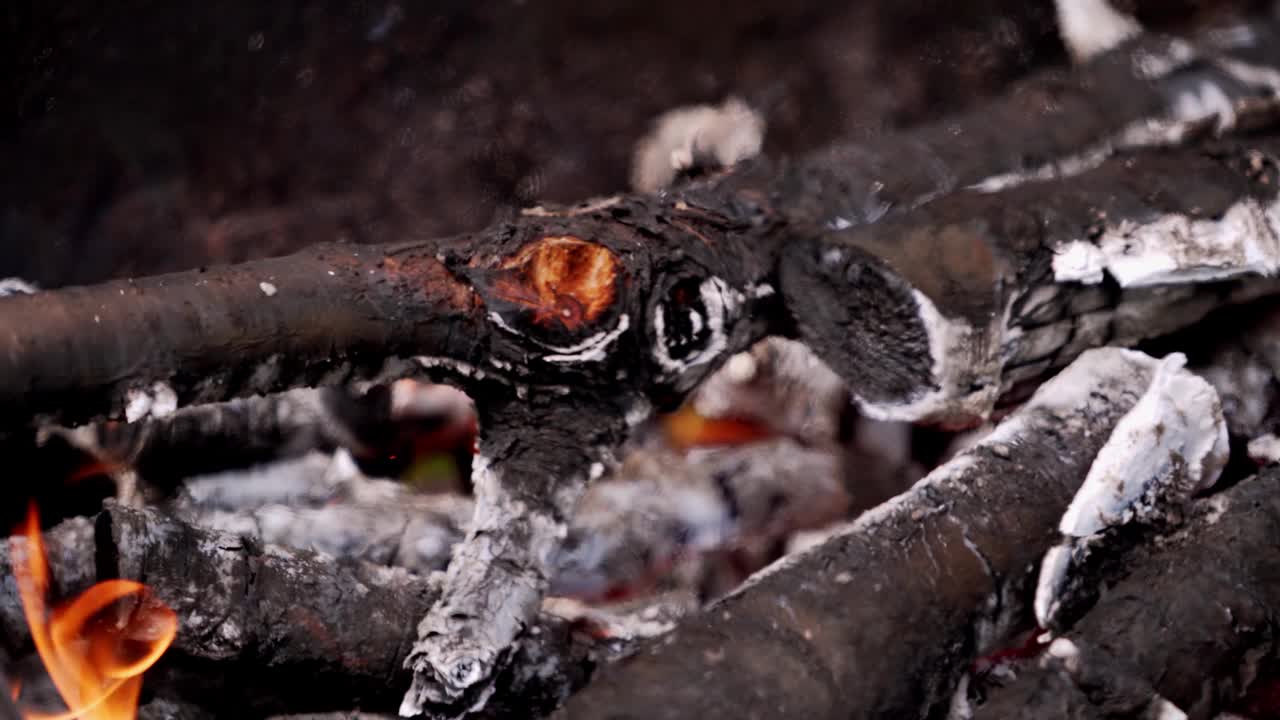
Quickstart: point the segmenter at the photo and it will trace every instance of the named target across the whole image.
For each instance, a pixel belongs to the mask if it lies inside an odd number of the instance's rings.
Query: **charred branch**
[[[1273,468],[1201,502],[1182,529],[1134,550],[1128,561],[1129,575],[1108,585],[1100,600],[1081,620],[1054,641],[1039,661],[1016,671],[1017,676],[1008,686],[991,688],[985,702],[974,707],[973,718],[1063,718],[1074,717],[1141,718],[1171,717],[1209,718],[1234,706],[1252,687],[1264,667],[1276,660],[1280,618],[1280,554],[1275,539],[1280,536],[1280,470]]]
[[[50,560],[60,593],[66,597],[84,589],[94,581],[114,577],[141,579],[180,615],[180,631],[173,647],[147,677],[147,692],[191,704],[218,715],[318,711],[362,707],[373,711],[395,709],[409,677],[401,663],[416,622],[438,595],[438,583],[406,572],[360,563],[339,563],[310,553],[286,551],[224,533],[198,529],[154,512],[111,506],[95,522],[68,521],[46,534]],[[589,672],[588,646],[573,643],[567,623],[551,618],[526,635],[501,683],[515,690],[508,702],[499,691],[494,703],[549,709]],[[0,587],[0,619],[6,644],[16,651],[30,652],[27,628],[13,584]],[[8,548],[0,556],[4,576],[10,575]],[[547,663],[557,663],[555,673],[542,672]],[[229,697],[224,687],[238,688]]]
[[[761,571],[739,590],[599,677],[567,703],[562,718],[683,718],[748,716],[753,708],[779,718],[844,718],[855,707],[861,714],[921,718],[947,701],[969,662],[1033,621],[1027,601],[1038,559],[1056,538],[1056,523],[1113,427],[1145,391],[1157,363],[1145,355],[1112,350],[1091,351],[1051,381],[986,439],[925,478],[906,494],[871,512],[818,546]]]
[[[1053,182],[1025,184],[994,195],[970,190],[942,198],[908,215],[790,245],[782,266],[783,293],[807,343],[849,381],[867,413],[888,419],[933,420],[966,426],[986,418],[1001,399],[1061,367],[1089,346],[1131,344],[1187,327],[1222,305],[1280,291],[1280,285],[1266,277],[1280,269],[1280,249],[1274,211],[1280,190],[1275,158],[1280,147],[1271,139],[1131,155],[1111,160],[1084,174]]]

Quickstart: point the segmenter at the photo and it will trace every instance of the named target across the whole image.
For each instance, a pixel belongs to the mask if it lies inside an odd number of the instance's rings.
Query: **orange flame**
[[[46,604],[50,575],[35,505],[31,504],[21,536],[25,543],[16,538],[10,543],[19,593],[36,649],[69,711],[55,715],[26,710],[26,720],[130,720],[135,717],[143,673],[167,650],[177,632],[177,617],[174,611],[151,597],[146,585],[128,580],[108,580],[94,585],[70,603],[50,610]],[[132,604],[119,606],[114,614],[105,611],[132,595]]]

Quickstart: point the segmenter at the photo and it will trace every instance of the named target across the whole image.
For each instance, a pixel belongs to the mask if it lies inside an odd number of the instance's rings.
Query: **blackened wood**
[[[985,704],[975,707],[975,718],[1017,718],[1140,717],[1163,698],[1196,720],[1211,718],[1243,698],[1264,666],[1280,654],[1280,468],[1273,467],[1199,503],[1199,509],[1179,531],[1131,551],[1128,576],[1106,588],[1097,604],[1051,647],[1052,652],[1036,666],[1020,669],[1010,686],[992,689]]]
[[[1109,229],[1151,227],[1182,218],[1219,224],[1226,248],[1252,242],[1270,245],[1280,228],[1264,210],[1278,203],[1280,145],[1268,138],[1116,157],[1087,173],[1057,181],[1026,184],[995,194],[968,191],[953,194],[900,217],[788,245],[782,267],[783,294],[806,342],[848,381],[868,412],[888,418],[968,425],[982,419],[1021,382],[1035,381],[1074,358],[1083,349],[1103,344],[1125,345],[1187,327],[1224,303],[1280,291],[1280,284],[1243,269],[1218,281],[1185,280],[1180,286],[1120,288],[1108,279],[1093,285],[1056,279],[1054,257],[1073,241],[1087,242]],[[1246,214],[1259,222],[1235,227],[1234,218]]]
[[[838,227],[870,222],[973,184],[1050,168],[1049,176],[1072,173],[1100,158],[1127,143],[1119,134],[1127,128],[1205,123],[1184,117],[1187,84],[1208,83],[1230,100],[1212,120],[1230,128],[1271,95],[1266,85],[1252,87],[1169,38],[1150,35],[1073,73],[1051,72],[1026,81],[1001,98],[961,116],[869,145],[841,144],[785,168],[754,167],[666,199],[634,198],[585,206],[560,214],[543,212],[450,241],[416,242],[398,246],[321,246],[284,258],[39,294],[0,302],[0,393],[6,426],[44,412],[72,422],[122,414],[129,392],[168,382],[181,406],[374,374],[387,357],[427,355],[502,373],[487,363],[491,356],[519,366],[527,356],[547,356],[546,345],[496,332],[490,317],[531,301],[494,274],[518,249],[542,237],[574,237],[618,252],[627,290],[611,304],[607,320],[635,310],[636,297],[659,297],[671,289],[664,278],[702,266],[738,289],[772,270],[773,242],[834,224]],[[1262,19],[1249,27],[1259,39],[1247,57],[1264,77],[1275,27]],[[630,337],[642,336],[649,317],[631,316]],[[576,339],[610,327],[589,322]],[[1186,133],[1175,132],[1149,142],[1180,142]],[[506,271],[527,274],[528,268],[507,262]],[[744,348],[733,333],[726,352]],[[643,380],[645,373],[630,373],[629,386]],[[612,353],[636,345],[620,341]]]
[[[1031,624],[1029,592],[1041,554],[1057,539],[1056,524],[1112,427],[1145,390],[1155,363],[1148,357],[1114,350],[1094,350],[1050,382],[987,439],[934,472],[907,493],[874,510],[821,545],[758,573],[744,588],[641,649],[627,661],[607,669],[590,686],[571,699],[559,716],[568,720],[650,718],[767,717],[774,718],[927,717],[947,700],[971,660],[1003,643],[1010,632]]]
[[[112,505],[97,518],[96,526],[82,520],[65,523],[45,535],[59,597],[69,597],[97,580],[115,577],[139,579],[179,613],[179,635],[159,664],[145,675],[145,691],[196,705],[219,716],[333,710],[359,706],[371,710],[394,710],[409,679],[400,662],[413,637],[413,625],[438,594],[438,583],[405,572],[361,563],[338,563],[319,555],[268,548],[237,536],[194,528],[159,514]],[[573,644],[566,624],[554,619],[541,622],[518,651],[500,684],[517,690],[510,699],[494,698],[512,705],[548,709],[591,669],[585,646]],[[30,651],[26,625],[13,583],[0,584],[0,631],[14,650]],[[0,554],[0,575],[11,575],[7,546]],[[558,663],[556,673],[540,672],[552,663]],[[538,667],[519,668],[525,659]]]

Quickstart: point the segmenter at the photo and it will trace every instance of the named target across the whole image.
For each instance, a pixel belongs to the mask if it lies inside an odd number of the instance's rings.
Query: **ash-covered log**
[[[559,717],[574,719],[744,717],[763,711],[773,718],[923,717],[947,702],[970,661],[1004,643],[1011,632],[1031,626],[1030,592],[1040,556],[1057,540],[1056,524],[1112,429],[1146,391],[1159,361],[1137,352],[1105,349],[1090,351],[1037,391],[1033,398],[980,443],[930,474],[909,492],[868,513],[820,545],[759,572],[744,587],[610,669],[570,701]]]
[[[783,294],[807,343],[850,382],[865,411],[889,419],[932,419],[964,426],[980,421],[1021,383],[1035,383],[1085,349],[1103,344],[1128,345],[1189,326],[1224,304],[1280,291],[1280,284],[1268,278],[1280,270],[1280,231],[1274,209],[1280,206],[1280,142],[1259,138],[1119,157],[1081,175],[1054,182],[1025,184],[994,195],[970,190],[940,199],[910,214],[789,246],[782,267]]]
[[[1250,479],[1200,502],[1183,528],[1133,550],[1126,564],[1129,574],[1108,587],[1094,607],[1081,620],[1050,644],[1043,659],[1016,671],[1016,678],[1004,687],[989,688],[985,702],[971,704],[970,719],[1111,717],[1115,718],[1211,718],[1242,700],[1266,667],[1280,656],[1280,491],[1280,468],[1271,467]]]
[[[145,691],[191,704],[217,716],[349,709],[394,710],[409,679],[402,658],[414,637],[413,626],[439,594],[439,582],[399,570],[354,562],[339,563],[319,555],[270,547],[230,534],[195,528],[157,513],[111,505],[93,523],[82,519],[65,522],[45,535],[59,595],[70,596],[105,578],[123,577],[141,580],[179,615],[179,634],[165,656],[146,676]],[[548,710],[590,672],[589,644],[574,641],[567,622],[545,617],[519,646],[494,698],[494,708],[513,707]],[[0,584],[0,633],[14,653],[30,651],[27,627],[13,583]],[[0,554],[0,575],[11,575],[7,545]]]

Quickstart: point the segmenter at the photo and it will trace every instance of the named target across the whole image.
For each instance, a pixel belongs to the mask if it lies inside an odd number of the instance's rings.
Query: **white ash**
[[[1160,360],[1147,359],[1155,367],[1150,385],[1135,405],[1118,423],[1091,465],[1088,475],[1060,521],[1059,528],[1065,540],[1046,554],[1041,566],[1034,603],[1037,620],[1044,627],[1052,627],[1070,583],[1076,548],[1090,547],[1093,553],[1106,541],[1102,531],[1128,522],[1171,518],[1170,512],[1188,502],[1192,494],[1215,483],[1229,456],[1227,427],[1216,392],[1207,382],[1185,370],[1186,356],[1175,353]]]
[[[259,283],[259,287],[262,293],[268,297],[271,297],[277,294],[278,288],[270,282],[263,281]]]
[[[32,295],[40,292],[39,287],[32,283],[18,277],[11,277],[0,279],[0,297],[6,297],[14,295]]]
[[[126,394],[125,417],[128,422],[136,422],[146,417],[163,418],[175,412],[178,407],[178,398],[171,386],[163,382],[155,382],[148,388],[130,388]]]
[[[533,509],[505,488],[487,456],[478,455],[473,465],[473,485],[476,497],[476,509],[472,527],[464,541],[457,546],[444,578],[441,596],[419,624],[417,639],[405,663],[413,669],[413,680],[400,706],[400,714],[408,718],[421,713],[427,703],[444,706],[467,702],[468,706],[459,708],[459,716],[483,708],[494,691],[494,674],[529,618],[536,613],[546,589],[552,558],[567,530],[557,517],[567,517],[572,507],[564,507],[580,495],[586,478],[563,478],[552,509]]]
[[[1065,536],[1079,539],[1135,518],[1140,519],[1155,509],[1149,504],[1155,497],[1180,500],[1215,483],[1229,455],[1227,428],[1217,394],[1207,382],[1185,370],[1186,356],[1174,353],[1160,361],[1148,390],[1130,412],[1122,418],[1097,456],[1081,488],[1062,518],[1059,529]]]
[[[250,468],[234,470],[190,478],[184,484],[184,501],[207,510],[241,511],[275,503],[293,506],[314,506],[329,501],[338,493],[340,484],[359,473],[346,451],[340,451],[333,456],[319,452],[311,452],[301,457]]]
[[[1105,270],[1123,287],[1140,287],[1160,284],[1205,282],[1247,275],[1273,276],[1280,268],[1280,203],[1274,201],[1264,206],[1251,198],[1232,205],[1220,219],[1193,219],[1183,215],[1165,215],[1151,222],[1141,224],[1128,220],[1107,229],[1097,241],[1074,240],[1057,249],[1053,263],[1055,279],[1060,282],[1101,283]]]
[[[762,115],[737,98],[730,97],[720,105],[698,105],[679,108],[666,112],[655,121],[650,132],[638,142],[633,156],[631,178],[632,188],[639,192],[655,192],[671,184],[681,171],[695,167],[726,168],[761,152],[765,130],[765,121]]]
[[[1267,433],[1250,440],[1247,446],[1247,452],[1250,459],[1259,464],[1268,464],[1280,462],[1280,437],[1273,433]]]
[[[1174,704],[1165,698],[1156,695],[1152,700],[1147,710],[1147,716],[1148,720],[1188,720],[1188,715]]]
[[[473,416],[476,411],[474,401],[464,392],[449,385],[426,383],[406,378],[393,382],[390,387],[391,418],[446,416],[461,418]]]
[[[822,527],[843,516],[849,500],[841,482],[839,456],[829,451],[804,447],[788,437],[755,443],[679,453],[663,447],[644,447],[627,454],[616,474],[591,485],[577,505],[570,520],[569,537],[558,554],[551,592],[585,598],[601,597],[615,590],[641,586],[664,567],[693,555],[758,544],[769,545],[799,530]]]
[[[965,424],[989,417],[999,395],[1002,362],[1001,358],[1005,322],[994,322],[980,329],[960,318],[949,318],[941,314],[931,300],[919,290],[913,289],[919,317],[928,337],[933,380],[937,387],[904,401],[874,401],[858,396],[859,406],[868,417],[889,421],[911,421],[932,420]],[[1006,306],[1002,314],[1007,318],[1011,306]]]
[[[973,720],[973,709],[968,697],[970,680],[969,674],[961,676],[953,693],[950,702],[946,720]]]
[[[1057,17],[1062,40],[1075,62],[1082,63],[1107,51],[1140,34],[1143,30],[1135,19],[1118,11],[1106,0],[1056,0]]]

